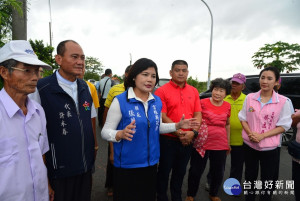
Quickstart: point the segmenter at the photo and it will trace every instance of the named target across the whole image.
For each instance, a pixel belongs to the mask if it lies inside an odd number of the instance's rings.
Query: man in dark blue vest
[[[96,148],[92,127],[91,118],[96,115],[91,96],[87,84],[82,80],[77,78],[82,72],[85,62],[85,56],[81,47],[77,42],[71,40],[61,41],[57,48],[57,53],[55,59],[60,68],[52,75],[38,81],[38,93],[40,98],[40,102],[45,111],[47,123],[47,128],[50,150],[46,155],[46,162],[50,184],[55,193],[55,201],[89,201],[91,198],[92,172],[91,171],[94,164],[94,153]]]

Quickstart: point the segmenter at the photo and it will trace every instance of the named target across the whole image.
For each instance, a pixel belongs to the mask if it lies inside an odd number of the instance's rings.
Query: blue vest
[[[50,178],[61,178],[73,176],[81,174],[91,170],[94,163],[94,148],[95,144],[91,121],[91,113],[92,99],[87,85],[82,79],[77,79],[78,93],[78,110],[72,97],[69,96],[59,85],[57,81],[56,73],[50,76],[39,80],[37,87],[39,91],[42,106],[45,111],[47,123],[47,131],[50,149],[46,154],[46,164]]]
[[[155,99],[148,101],[148,118],[145,113],[145,109],[143,103],[139,101],[134,98],[128,99],[128,91],[125,92],[117,96],[116,96],[120,104],[121,114],[122,112],[122,118],[116,130],[122,130],[129,124],[134,120],[136,121],[136,131],[133,135],[132,141],[123,140],[114,143],[114,166],[121,168],[137,168],[151,166],[157,164],[159,160],[160,155],[159,132],[160,122],[160,118],[162,106],[162,102],[158,96],[153,95]]]

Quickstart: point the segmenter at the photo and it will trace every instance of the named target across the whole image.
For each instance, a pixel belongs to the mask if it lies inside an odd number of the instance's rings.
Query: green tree
[[[193,86],[197,89],[199,93],[205,91],[206,91],[206,86],[207,82],[202,82],[198,81],[197,77],[196,79],[191,78],[193,77],[191,76],[187,79],[187,83],[192,86]]]
[[[23,15],[22,6],[22,2],[15,0],[0,0],[0,47],[1,47],[10,40],[11,40],[12,36],[12,12],[15,8],[21,17]]]
[[[36,40],[34,41],[30,39],[29,41],[34,51],[40,60],[48,64],[54,69],[58,69],[58,65],[55,62],[55,60],[53,56],[52,56],[54,49],[52,46],[48,45],[44,45],[44,44],[43,40]],[[44,77],[51,75],[53,72],[53,70],[44,70]]]
[[[277,67],[281,73],[282,72],[286,71],[288,73],[299,69],[298,67],[300,64],[300,45],[296,43],[297,44],[291,44],[279,41],[273,44],[265,44],[265,46],[259,49],[259,51],[255,53],[252,57],[252,60],[255,67],[259,69],[271,66]]]
[[[124,76],[120,76],[116,74],[115,74],[111,77],[115,78],[121,82],[119,83],[123,83],[124,81]]]
[[[18,13],[22,16],[23,14],[22,7],[22,3],[16,0],[0,0],[0,47],[1,47],[10,40],[11,40],[12,34],[12,10],[15,9],[16,9]],[[2,79],[0,79],[0,89],[2,89],[3,85]]]
[[[86,69],[84,77],[85,81],[86,80],[90,79],[99,80],[100,76],[103,72],[103,66],[101,62],[100,62],[98,58],[94,57],[86,57],[85,61]]]

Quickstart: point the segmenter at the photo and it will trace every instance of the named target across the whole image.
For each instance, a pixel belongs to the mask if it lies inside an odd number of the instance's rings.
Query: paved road
[[[105,176],[107,156],[107,142],[102,139],[100,135],[100,129],[101,128],[97,127],[99,149],[97,157],[96,162],[95,168],[96,170],[93,177],[92,201],[112,201],[112,197],[107,197],[106,193],[108,193],[104,187],[105,181]],[[288,155],[286,147],[281,147],[280,169],[279,180],[284,180],[284,184],[287,180],[291,180],[291,157]],[[204,188],[206,179],[203,177],[201,178],[200,187],[197,196],[195,197],[195,201],[209,201],[208,196],[208,192]],[[236,197],[230,196],[226,194],[222,188],[219,192],[219,195],[222,201],[239,201],[237,200],[245,201],[244,196]],[[290,195],[284,196],[286,195],[277,195],[273,197],[273,201],[294,201],[294,196]],[[230,161],[230,155],[227,160],[224,178],[226,179],[229,177]],[[185,199],[187,188],[187,173],[184,180],[182,191],[183,189],[183,200]],[[207,167],[203,175],[207,174],[208,169]]]

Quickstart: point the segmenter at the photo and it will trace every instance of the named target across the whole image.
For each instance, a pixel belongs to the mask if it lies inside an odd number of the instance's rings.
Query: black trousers
[[[277,151],[278,157],[276,157],[276,161],[277,159],[276,164],[276,165],[274,173],[275,173],[274,176],[274,181],[278,180],[279,174],[280,160],[280,153],[281,147],[277,147]]]
[[[217,196],[218,191],[220,187],[222,184],[224,173],[224,165],[226,161],[226,150],[207,150],[203,159],[194,147],[191,154],[190,166],[188,178],[188,188],[187,195],[190,196],[195,197],[199,188],[199,185],[202,174],[205,169],[208,158],[209,158],[210,162],[210,166],[209,170],[211,177],[210,189],[209,194],[212,196]]]
[[[190,159],[192,149],[192,145],[183,146],[179,139],[170,138],[161,134],[160,139],[160,160],[158,168],[157,197],[157,201],[164,201],[168,200],[167,192],[169,183],[170,183],[170,192],[172,201],[182,201],[182,186],[184,177],[186,173],[186,168],[188,163]],[[171,177],[169,180],[170,171],[171,173]]]
[[[114,167],[114,184],[113,201],[156,201],[156,194],[157,172],[157,165],[141,168],[130,168],[132,169],[118,168]]]
[[[87,172],[80,175],[76,175],[76,176],[59,179],[49,179],[51,187],[52,187],[55,193],[54,194],[54,200],[57,201],[90,201],[91,199],[92,179],[92,175],[91,170]]]
[[[255,199],[255,191],[257,191],[258,190],[254,188],[254,181],[257,181],[259,169],[259,165],[260,167],[260,173],[261,171],[260,179],[262,182],[262,184],[265,184],[265,181],[273,181],[273,183],[272,188],[268,186],[265,189],[265,185],[262,185],[262,190],[266,192],[270,190],[270,194],[266,193],[264,194],[260,193],[259,201],[271,201],[272,193],[274,189],[275,183],[274,178],[275,173],[277,170],[277,164],[279,160],[278,157],[279,157],[278,150],[277,148],[272,150],[266,151],[258,151],[252,148],[245,144],[244,143],[245,161],[245,182],[251,182],[251,189],[248,190],[248,195],[245,195],[246,201],[254,201]]]
[[[114,167],[110,160],[110,143],[108,143],[108,158],[107,160],[106,175],[105,188],[113,188],[113,171]]]
[[[107,99],[100,98],[100,107],[98,109],[98,122],[100,127],[102,128],[103,126],[103,116],[105,108],[104,104],[106,100]]]
[[[244,162],[244,150],[243,146],[231,146],[231,165],[230,174],[230,178],[234,178],[241,182],[243,170]]]

